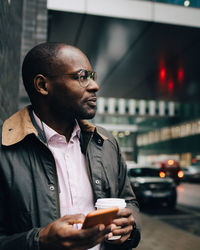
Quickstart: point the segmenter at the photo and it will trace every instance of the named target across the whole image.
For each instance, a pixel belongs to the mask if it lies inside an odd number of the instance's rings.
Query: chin
[[[88,120],[94,118],[95,114],[96,114],[96,110],[93,110],[89,112],[90,111],[85,111],[84,109],[84,112],[79,113],[78,117],[77,115],[78,119],[84,119]]]
[[[88,120],[94,118],[95,114],[94,112],[93,114],[89,114],[85,115],[82,119],[84,119]]]

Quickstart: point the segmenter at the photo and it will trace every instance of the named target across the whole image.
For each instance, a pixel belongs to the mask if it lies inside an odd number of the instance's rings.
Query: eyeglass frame
[[[89,85],[91,77],[95,82],[97,78],[97,73],[94,71],[91,72],[91,71],[83,69],[80,69],[78,72],[74,73],[66,73],[61,75],[71,75],[78,76],[79,85],[82,87],[87,87]],[[83,72],[87,72],[88,76],[87,77],[87,82],[88,83],[84,84],[83,83],[81,80],[81,73]],[[57,77],[60,75],[44,75],[47,77]]]

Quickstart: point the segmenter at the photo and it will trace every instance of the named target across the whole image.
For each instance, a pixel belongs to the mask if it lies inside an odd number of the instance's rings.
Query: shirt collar
[[[45,123],[40,120],[40,118],[36,115],[34,111],[33,110],[33,115],[36,122],[38,126],[44,135],[45,138],[46,136],[46,140],[49,141],[53,136],[58,135],[60,136],[60,134],[58,133],[50,127]],[[73,131],[71,135],[71,139],[72,139],[77,136],[79,139],[80,137],[80,132],[81,130],[79,125],[77,121],[75,119],[75,125]]]

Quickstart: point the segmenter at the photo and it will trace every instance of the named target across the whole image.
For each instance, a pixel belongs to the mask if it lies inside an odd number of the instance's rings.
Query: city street
[[[195,184],[183,183],[177,187],[178,195],[178,202],[177,206],[175,210],[170,210],[167,208],[152,204],[146,208],[142,210],[142,239],[138,249],[143,250],[198,250],[200,245],[200,184]]]
[[[200,184],[182,183],[183,184],[179,185],[177,189],[178,193],[178,204],[189,206],[200,209]]]

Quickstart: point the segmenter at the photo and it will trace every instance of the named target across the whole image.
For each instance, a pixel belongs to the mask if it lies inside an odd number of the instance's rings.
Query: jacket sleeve
[[[0,249],[3,250],[14,250],[12,249],[19,250],[39,250],[39,233],[40,229],[38,228],[34,228],[26,232],[16,233],[11,232],[9,225],[10,221],[9,210],[7,201],[8,199],[7,194],[5,190],[5,185],[3,182],[2,177],[0,172]]]
[[[11,235],[6,235],[1,232],[0,235],[0,249],[3,250],[14,250],[12,249],[19,250],[39,250],[39,229],[31,229],[31,230],[27,232],[19,233]],[[0,228],[1,231],[3,229],[1,228]]]
[[[118,159],[118,168],[119,166],[118,176],[119,190],[118,197],[126,200],[127,206],[128,208],[132,209],[135,222],[134,228],[129,239],[122,245],[118,247],[115,244],[113,249],[111,245],[110,245],[108,249],[110,250],[119,249],[131,249],[137,247],[140,241],[141,235],[140,222],[139,205],[136,199],[136,197],[131,186],[127,173],[127,167],[125,162],[123,158],[118,144],[115,139],[117,149]]]

